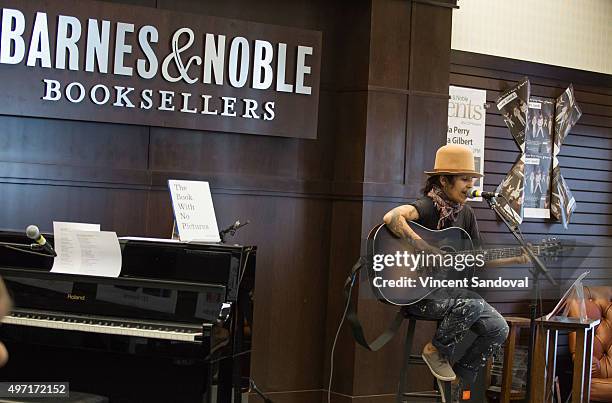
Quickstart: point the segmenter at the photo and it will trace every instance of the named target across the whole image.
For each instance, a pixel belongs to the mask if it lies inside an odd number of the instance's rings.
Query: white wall
[[[609,74],[612,74],[612,0],[459,0],[459,8],[453,12],[452,49],[505,57]]]

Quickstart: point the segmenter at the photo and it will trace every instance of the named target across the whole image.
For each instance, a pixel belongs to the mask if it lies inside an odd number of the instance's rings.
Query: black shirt
[[[450,227],[458,227],[464,229],[470,236],[476,248],[481,248],[481,238],[475,215],[470,205],[465,204],[463,208],[459,213],[456,219],[453,223],[446,223],[442,229]],[[423,197],[409,204],[415,207],[419,215],[419,219],[414,221],[427,228],[435,230],[437,229],[439,218],[439,213],[431,198],[427,196],[423,196]]]

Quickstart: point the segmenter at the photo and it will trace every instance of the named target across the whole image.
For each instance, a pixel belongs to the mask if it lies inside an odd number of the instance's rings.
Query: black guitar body
[[[414,241],[397,237],[383,224],[379,224],[371,230],[368,239],[368,279],[375,295],[382,302],[397,305],[408,305],[421,301],[437,287],[429,287],[421,284],[421,278],[431,277],[437,279],[456,279],[471,278],[474,273],[474,265],[465,265],[465,267],[443,267],[432,257],[438,254],[435,249],[429,250],[423,250]],[[464,229],[453,227],[441,230],[431,230],[411,221],[409,226],[429,245],[443,252],[439,259],[443,258],[445,254],[454,255],[458,252],[473,251],[474,247],[471,237]],[[383,280],[401,282],[405,286],[374,286],[383,284]],[[387,264],[375,255],[382,256],[395,256],[393,264]],[[415,267],[413,257],[419,259],[420,264]],[[390,263],[392,259],[388,258],[386,263]],[[384,268],[380,269],[380,264],[384,264]],[[426,255],[431,258],[426,262]],[[399,252],[399,262],[396,260]]]

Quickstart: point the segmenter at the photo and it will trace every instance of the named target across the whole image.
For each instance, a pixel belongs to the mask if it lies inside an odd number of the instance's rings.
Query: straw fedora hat
[[[436,153],[435,162],[433,171],[425,171],[425,174],[430,175],[460,175],[465,174],[474,177],[483,177],[480,173],[475,170],[474,159],[474,155],[469,147],[461,145],[449,144],[439,148]]]

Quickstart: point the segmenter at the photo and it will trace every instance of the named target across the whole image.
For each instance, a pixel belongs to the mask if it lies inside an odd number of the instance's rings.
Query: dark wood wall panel
[[[170,0],[156,0],[157,8],[196,14],[200,14],[242,20],[310,29],[320,23],[322,15],[333,10],[333,6],[321,0],[315,0],[303,2],[276,0],[268,0],[259,3],[254,8],[251,3],[243,0],[182,0],[178,1]]]
[[[259,175],[278,176],[288,178],[296,178],[297,168],[297,161],[295,157],[298,147],[298,140],[287,138],[276,139],[271,137],[263,137],[261,140],[251,135],[220,133],[206,133],[195,131],[158,128],[151,128],[151,169],[159,171],[220,173],[242,175],[255,173]],[[275,153],[280,147],[287,152]],[[256,154],[260,158],[252,158]]]
[[[365,140],[363,133],[367,124],[367,105],[368,93],[365,91],[354,91],[348,90],[337,93],[336,114],[336,128],[334,150],[335,148],[334,169],[334,182],[351,182],[358,183],[363,181],[364,172],[362,168],[356,169],[356,167],[363,167],[365,159]]]
[[[354,253],[346,253],[347,250],[354,251],[359,251],[361,247],[361,236],[362,229],[361,222],[363,215],[362,203],[358,201],[344,201],[340,200],[332,203],[332,209],[329,250],[329,274],[327,296],[326,335],[326,346],[324,353],[323,367],[326,381],[324,387],[328,385],[328,375],[330,370],[332,342],[334,341],[344,309],[344,299],[341,291],[350,269],[357,259]],[[333,391],[348,396],[353,395],[355,373],[359,365],[355,352],[356,346],[352,340],[352,336],[348,327],[344,326],[340,331],[334,357],[334,374]],[[351,294],[353,303],[358,304],[358,292],[356,291]]]
[[[402,89],[408,89],[410,48],[411,26],[410,19],[412,7],[412,3],[402,0],[395,0],[387,2],[372,2],[372,11],[371,41],[378,44],[370,49],[369,85],[389,88]]]
[[[440,112],[446,114],[448,109],[448,97],[430,98],[418,95],[410,95],[408,102],[410,106],[407,117],[408,125],[407,132],[405,173],[405,183],[411,185],[409,194],[417,195],[423,183],[424,172],[434,166],[435,150],[446,143],[447,124],[439,119]]]
[[[127,235],[145,234],[146,220],[146,208],[148,204],[148,193],[137,189],[102,188],[48,184],[28,184],[15,179],[13,183],[7,183],[3,180],[0,184],[3,208],[0,214],[0,221],[4,230],[24,231],[26,226],[30,224],[37,224],[43,232],[52,232],[52,221],[68,221],[101,223],[101,230],[114,231],[120,236]]]
[[[294,157],[298,162],[297,179],[302,180],[326,181],[333,176],[335,148],[335,137],[337,129],[336,115],[337,103],[337,96],[335,91],[321,90],[319,96],[319,112],[318,135],[317,141],[299,140],[299,147]]]
[[[338,7],[338,10],[334,10],[336,17],[328,31],[324,32],[323,39],[324,43],[323,48],[328,61],[334,59],[334,63],[328,63],[322,71],[322,80],[321,85],[323,89],[328,85],[338,89],[352,91],[365,89],[368,83],[369,72],[371,23],[371,1],[362,0],[345,3],[345,7]],[[332,33],[332,37],[326,36],[326,32]],[[326,74],[323,70],[328,70]]]
[[[215,195],[216,213],[220,220],[232,223],[233,217],[250,214],[253,221],[235,241],[243,243],[260,242],[257,258],[257,268],[255,310],[258,325],[254,332],[253,370],[262,385],[266,385],[266,390],[281,391],[318,389],[322,383],[321,361],[313,357],[323,357],[325,329],[321,322],[326,310],[325,289],[328,274],[329,232],[331,217],[330,203],[325,200],[291,199],[280,197],[271,197]],[[263,244],[259,241],[273,236],[274,241]]]
[[[147,127],[85,122],[72,122],[50,119],[0,116],[0,161],[11,162],[98,167],[104,168],[112,165],[114,169],[127,169],[146,170],[148,162],[147,150],[149,129]]]
[[[370,92],[368,99],[368,112],[367,121],[368,129],[374,132],[376,136],[368,137],[366,147],[370,158],[366,161],[364,181],[369,182],[392,183],[402,184],[404,180],[403,171],[397,167],[403,167],[405,158],[405,145],[406,119],[407,99],[406,95],[386,92]]]
[[[446,94],[448,90],[448,77],[449,53],[451,37],[452,15],[446,8],[419,2],[412,2],[412,10],[410,23],[412,27],[409,89],[415,91],[422,91]]]

